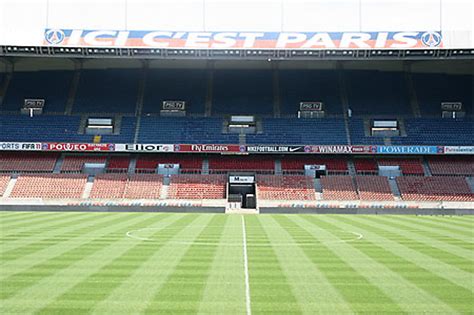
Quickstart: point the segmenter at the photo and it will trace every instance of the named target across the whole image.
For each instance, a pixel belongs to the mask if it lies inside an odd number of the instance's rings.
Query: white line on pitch
[[[246,297],[246,305],[247,315],[251,315],[251,308],[250,295],[249,274],[248,269],[248,265],[247,246],[246,235],[245,220],[243,215],[241,218],[242,223],[243,239],[243,247],[244,263],[245,277]]]

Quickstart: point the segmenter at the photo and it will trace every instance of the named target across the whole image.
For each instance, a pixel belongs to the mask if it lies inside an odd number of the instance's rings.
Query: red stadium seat
[[[359,196],[361,200],[370,200],[374,201],[385,200],[395,200],[393,195],[387,178],[382,176],[355,176]]]
[[[434,175],[451,175],[470,176],[474,176],[474,157],[429,157],[428,161],[431,172]]]
[[[474,195],[471,191],[469,186],[465,178],[459,177],[440,177],[435,176],[431,177],[398,177],[396,180],[403,200],[416,201],[474,201]]]
[[[328,200],[358,200],[359,198],[351,176],[322,176],[321,179],[322,192],[323,199]]]
[[[258,199],[267,200],[315,200],[316,196],[314,186],[314,181],[311,177],[303,176],[285,176],[263,175],[259,175],[257,178],[257,183]]]
[[[69,155],[65,157],[61,168],[61,172],[81,172],[83,168],[85,163],[105,163],[107,158],[106,156],[83,155]]]
[[[171,199],[224,199],[226,194],[226,179],[224,175],[172,175],[169,189],[168,198]]]
[[[8,184],[10,180],[10,176],[8,175],[0,175],[0,198],[4,194]]]
[[[416,158],[378,158],[378,164],[384,166],[399,166],[401,171],[403,175],[415,175],[424,176],[424,171],[421,159]]]
[[[14,152],[9,153],[0,153],[0,172],[52,172],[56,163],[59,154],[54,154]]]
[[[87,179],[87,175],[79,174],[32,174],[28,175],[23,175],[19,176],[11,194],[10,197],[15,198],[56,198],[60,199],[67,198],[81,198],[84,190]]]

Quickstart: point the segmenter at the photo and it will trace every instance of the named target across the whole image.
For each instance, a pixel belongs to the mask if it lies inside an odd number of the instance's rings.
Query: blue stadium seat
[[[73,111],[77,113],[96,113],[100,112],[109,113],[135,113],[135,109],[137,101],[139,82],[141,78],[141,70],[137,69],[104,69],[99,70],[84,70],[82,71],[74,105]]]
[[[381,137],[365,136],[364,121],[362,118],[356,118],[352,117],[354,118],[349,119],[349,127],[351,138],[351,143],[355,145],[383,145],[385,140]]]
[[[324,103],[326,113],[333,114],[342,114],[341,98],[341,94],[338,81],[337,73],[332,70],[283,70],[279,72],[281,97],[281,113],[284,115],[296,115],[301,101],[320,101]]]
[[[19,111],[23,107],[25,98],[40,98],[45,99],[44,113],[59,112],[64,113],[68,95],[73,77],[73,71],[38,71],[36,72],[14,72],[8,87],[5,98],[3,102],[2,110],[7,111]]]
[[[213,100],[213,114],[245,114],[272,115],[273,109],[272,71],[266,70],[215,70],[214,75]]]
[[[337,144],[347,144],[347,139],[344,124],[344,120],[340,118],[310,119],[295,119],[290,118],[274,119],[268,118],[262,120],[263,130],[263,134],[253,134],[247,135],[247,143],[254,144],[320,144],[324,145]]]
[[[200,118],[178,117],[168,117],[164,118],[158,117],[142,117],[138,140],[139,143],[166,143],[203,144],[213,143],[218,144],[238,144],[238,134],[222,134],[223,122],[221,118]]]
[[[462,102],[468,115],[472,115],[473,113],[472,107],[474,103],[474,76],[469,75],[426,74],[428,73],[419,74],[412,74],[413,83],[421,113],[425,115],[441,116],[441,102]]]
[[[136,124],[137,118],[133,116],[129,117],[126,116],[122,118],[120,130],[120,134],[116,135],[103,135],[101,142],[104,143],[133,143],[136,128]]]
[[[207,92],[207,76],[205,70],[196,70],[174,69],[170,70],[164,69],[158,70],[150,70],[147,75],[143,109],[143,113],[159,113],[162,107],[162,102],[166,100],[183,100],[187,102],[186,111],[192,114],[204,114],[206,94]]]
[[[393,137],[391,143],[401,145],[471,145],[474,137],[474,121],[472,118],[460,119],[425,118],[414,118],[412,119],[405,119],[405,127],[407,135],[406,137]]]
[[[403,73],[397,72],[363,71],[345,71],[349,106],[352,110],[354,115],[410,115],[411,112],[407,86]]]

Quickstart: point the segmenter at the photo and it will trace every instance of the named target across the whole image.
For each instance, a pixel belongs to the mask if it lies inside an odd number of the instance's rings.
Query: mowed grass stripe
[[[204,315],[209,314],[246,314],[245,293],[245,283],[242,241],[243,239],[241,224],[241,217],[233,215],[228,217],[222,233],[221,241],[218,245],[202,297],[199,307],[198,314]]]
[[[78,218],[83,218],[85,214],[84,213],[80,213],[62,212],[64,213],[59,213],[53,216],[50,212],[46,216],[37,217],[33,217],[29,219],[22,219],[21,222],[16,221],[8,222],[2,222],[2,230],[0,236],[2,237],[6,237],[20,233],[26,231],[30,231],[32,226],[39,229],[43,226],[40,225],[44,224],[46,226],[55,224],[60,221],[65,220],[74,220]]]
[[[453,225],[459,227],[464,227],[468,229],[470,229],[471,226],[474,222],[474,218],[470,215],[465,215],[463,216],[439,216],[431,217],[432,220],[441,223],[445,223]]]
[[[112,261],[132,247],[136,246],[137,242],[130,242],[127,238],[123,236],[130,225],[131,220],[125,220],[118,226],[109,226],[108,233],[115,233],[104,246],[101,245],[100,237],[95,241],[100,243],[95,246],[91,244],[92,248],[99,247],[95,250],[88,251],[86,256],[81,255],[81,252],[76,253],[76,259],[64,268],[60,268],[52,275],[41,279],[31,286],[19,292],[14,296],[2,302],[3,309],[7,314],[14,313],[35,313],[51,303],[58,297],[84,279]],[[145,222],[149,222],[149,224],[158,223],[164,225],[169,225],[176,221],[179,217],[175,216],[171,217],[167,216],[162,220],[161,216],[157,215],[156,219],[148,218],[141,222],[140,227]],[[130,214],[135,216],[140,221],[147,216],[143,214]],[[76,312],[74,305],[66,313]],[[118,230],[121,237],[116,235]]]
[[[116,224],[128,225],[137,222],[142,223],[145,219],[141,217],[137,217],[132,214],[117,216],[113,216],[114,220],[106,222],[102,224],[105,228],[98,230],[100,239],[96,238],[90,239],[85,238],[80,246],[76,246],[58,256],[51,257],[42,263],[36,264],[27,269],[12,275],[2,280],[3,285],[0,289],[0,299],[6,299],[16,294],[20,291],[30,286],[44,278],[52,275],[62,269],[66,268],[78,260],[106,246],[115,240],[115,231],[110,232],[110,227]],[[100,234],[102,230],[106,231]]]
[[[385,289],[385,286],[379,287],[374,279],[374,275],[360,266],[346,261],[347,257],[342,257],[339,253],[345,249],[337,250],[333,250],[334,237],[327,238],[328,233],[320,230],[304,220],[296,220],[296,218],[291,216],[279,216],[274,219],[286,229],[296,242],[310,242],[314,244],[313,246],[300,246],[307,256],[321,271],[333,286],[350,306],[353,313],[367,313],[388,312],[403,313],[403,309],[398,304],[389,294],[390,288]],[[325,303],[330,303],[333,301],[328,301]]]
[[[403,230],[421,234],[425,235],[436,240],[450,244],[470,251],[474,250],[474,234],[470,236],[465,236],[453,235],[453,233],[449,231],[445,230],[445,227],[439,227],[435,228],[425,225],[423,220],[420,221],[419,224],[414,224],[414,222],[404,221],[406,220],[400,220],[396,217],[389,217],[383,216],[386,222],[390,222],[392,224],[396,224],[396,226]]]
[[[387,226],[378,226],[369,220],[372,220],[367,217],[363,218],[354,216],[353,218],[341,217],[339,221],[342,224],[350,224],[350,226],[365,229],[367,235],[377,246],[386,247],[388,245],[391,253],[411,263],[418,264],[422,263],[421,267],[432,274],[463,288],[469,290],[473,289],[472,282],[474,279],[472,273],[458,268],[445,261],[447,253],[442,253],[442,251],[425,244],[417,244],[417,240],[405,236],[399,231],[392,232],[393,229]],[[460,263],[470,263],[459,256]],[[430,255],[427,254],[429,251]]]
[[[386,219],[380,219],[379,217],[369,216],[357,221],[390,233],[385,234],[384,236],[418,252],[436,259],[470,273],[474,273],[474,261],[473,252],[465,249],[450,245],[450,244],[430,237],[418,232],[412,232],[405,227]]]
[[[38,313],[46,314],[55,313],[68,313],[72,311],[76,313],[89,313],[93,310],[95,306],[108,296],[114,289],[121,285],[123,281],[129,277],[131,273],[150,256],[154,253],[155,249],[150,242],[131,239],[125,235],[128,230],[132,230],[136,227],[131,226],[126,229],[121,231],[121,237],[125,243],[133,244],[133,246],[116,258],[82,279],[43,308]],[[145,228],[152,228],[156,223],[160,223],[159,227],[184,229],[197,217],[189,216],[175,215],[171,214],[172,221],[164,225],[158,220],[150,220]],[[158,232],[156,230],[148,236],[151,237]]]
[[[149,304],[153,297],[169,276],[174,270],[176,266],[190,245],[179,245],[175,242],[186,239],[192,242],[201,232],[211,219],[213,215],[202,215],[188,214],[175,225],[155,230],[149,237],[151,240],[138,245],[136,251],[128,253],[120,258],[115,264],[124,273],[126,273],[126,277],[120,277],[121,281],[111,288],[107,289],[107,296],[103,297],[101,301],[94,301],[94,307],[91,311],[95,314],[139,314],[143,312]]]
[[[0,254],[2,262],[7,262],[33,253],[75,237],[83,236],[85,228],[90,229],[99,224],[113,220],[118,216],[112,215],[102,215],[100,216],[94,216],[78,218],[71,221],[62,222],[54,225],[45,230],[41,229],[42,232],[37,231],[31,235],[18,236],[20,237],[15,240],[10,240],[2,241],[3,246]]]
[[[441,275],[430,270],[433,262],[423,260],[413,261],[416,259],[401,256],[399,252],[393,248],[396,247],[385,238],[371,231],[376,229],[367,228],[364,235],[371,246],[364,246],[360,243],[356,242],[352,243],[353,246],[371,258],[383,264],[388,268],[430,295],[443,303],[429,303],[433,307],[440,308],[437,310],[432,310],[426,309],[425,312],[432,313],[432,312],[448,314],[453,312],[468,313],[472,311],[472,306],[471,302],[473,296],[472,287],[468,288],[455,284],[458,280],[457,275],[445,274]],[[333,228],[338,226],[343,229],[352,229],[363,228],[363,226],[358,224],[345,224],[345,218],[336,219],[326,217],[319,224],[324,227],[329,228]],[[448,304],[454,311],[448,312],[441,308]],[[467,282],[472,282],[472,278],[468,276]],[[426,307],[430,306],[426,303]]]
[[[4,228],[8,226],[13,223],[21,223],[27,221],[35,220],[38,219],[42,219],[48,216],[50,212],[14,212],[4,211],[0,210],[0,214],[4,214],[6,213],[11,214],[7,216],[5,215],[1,215],[0,218],[0,225]],[[65,215],[65,213],[60,212],[60,214]]]
[[[225,223],[228,216],[222,215],[214,215],[207,225],[194,240],[198,243],[189,246],[185,253],[158,291],[150,301],[144,313],[149,314],[167,313],[180,314],[194,314],[198,312],[205,288],[216,252],[218,244],[221,240]]]
[[[358,273],[369,281],[372,285],[377,287],[398,306],[397,308],[403,311],[401,312],[419,314],[425,313],[434,314],[452,314],[457,312],[452,307],[439,300],[438,298],[420,288],[410,281],[406,279],[398,272],[393,270],[387,266],[383,258],[379,256],[368,255],[377,248],[367,240],[364,229],[356,229],[348,230],[345,226],[336,224],[334,225],[321,221],[326,219],[330,216],[304,216],[300,217],[291,217],[297,224],[306,229],[322,241],[336,237],[342,231],[351,231],[361,233],[365,236],[362,240],[347,242],[335,242],[330,245],[331,250],[336,254],[347,264]],[[378,298],[361,293],[360,299],[360,303],[375,303],[371,300]],[[380,307],[381,311],[368,312],[369,313],[382,313],[389,312],[398,313],[398,311],[388,309],[381,303]],[[347,285],[348,281],[343,281]]]
[[[409,216],[400,216],[397,220],[412,222],[410,223],[431,227],[435,229],[442,229],[451,233],[454,235],[459,235],[465,237],[471,237],[472,233],[473,225],[466,222],[468,224],[463,224],[458,220],[454,220],[454,218],[443,218],[443,220],[440,220],[435,217],[431,217],[421,216],[417,217]]]
[[[251,301],[251,310],[253,314],[301,314],[302,310],[286,276],[271,244],[272,240],[271,241],[262,226],[258,216],[245,216],[248,259],[249,277]]]
[[[340,314],[349,314],[354,312],[349,304],[338,290],[331,284],[326,275],[306,254],[303,247],[297,245],[301,242],[306,243],[314,238],[310,235],[298,234],[294,239],[285,228],[289,229],[293,229],[294,223],[289,220],[276,222],[276,217],[263,215],[259,218],[264,229],[269,238],[272,242],[273,249],[278,259],[280,265],[294,293],[303,314],[327,314],[331,313]]]

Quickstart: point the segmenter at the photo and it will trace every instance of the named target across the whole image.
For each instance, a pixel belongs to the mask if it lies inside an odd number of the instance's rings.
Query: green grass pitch
[[[0,314],[11,314],[271,314],[474,314],[474,217],[365,216],[351,215],[233,215],[145,213],[11,212],[0,212]]]

